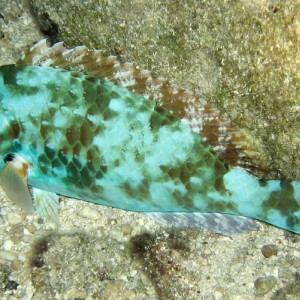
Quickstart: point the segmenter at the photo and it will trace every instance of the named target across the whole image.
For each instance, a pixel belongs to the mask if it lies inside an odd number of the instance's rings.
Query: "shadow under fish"
[[[204,228],[226,235],[231,235],[258,229],[257,219],[300,234],[300,182],[281,180],[264,180],[250,173],[259,165],[259,158],[246,134],[236,128],[215,109],[210,107],[205,100],[196,98],[193,94],[128,63],[120,63],[114,56],[105,56],[99,51],[91,51],[83,46],[68,50],[60,42],[48,48],[46,40],[40,40],[17,64],[0,67],[0,184],[10,199],[28,211],[37,211],[43,218],[56,220],[58,211],[58,194],[116,208],[143,212],[160,223],[175,227]],[[27,186],[32,186],[32,196]]]

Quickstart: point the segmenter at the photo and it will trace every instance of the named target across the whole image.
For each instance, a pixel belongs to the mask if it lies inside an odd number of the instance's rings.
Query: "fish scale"
[[[28,170],[27,183],[36,189],[127,210],[160,213],[152,217],[164,221],[181,222],[193,226],[205,222],[210,226],[218,227],[221,220],[237,225],[244,220],[237,217],[243,216],[261,220],[294,232],[300,233],[300,183],[286,180],[263,180],[238,167],[230,167],[218,152],[219,148],[213,147],[210,143],[215,143],[216,127],[219,132],[227,132],[226,122],[216,116],[215,111],[202,103],[202,111],[206,113],[210,111],[213,117],[205,123],[203,118],[200,132],[191,130],[191,124],[182,115],[185,108],[181,105],[172,111],[160,101],[155,101],[143,94],[139,94],[107,78],[92,75],[79,71],[73,71],[46,66],[36,66],[13,65],[0,67],[0,111],[1,117],[0,142],[0,169],[4,170],[0,176],[0,183],[7,188],[11,183],[10,177],[11,169],[16,168],[21,175]],[[209,138],[207,123],[217,125],[212,126],[213,137]],[[174,86],[172,91],[181,99],[184,92],[179,93]],[[232,136],[233,144],[228,146],[230,152],[238,135]],[[212,218],[215,213],[224,214],[224,219],[220,216]],[[43,193],[38,193],[40,202],[43,202]],[[229,232],[223,228],[215,232]],[[124,85],[128,87],[128,80]]]

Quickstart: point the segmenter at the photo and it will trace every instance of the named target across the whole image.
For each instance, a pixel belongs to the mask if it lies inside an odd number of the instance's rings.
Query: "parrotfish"
[[[230,235],[257,229],[257,220],[300,234],[300,182],[286,180],[262,179],[251,173],[256,157],[246,135],[208,105],[204,99],[198,98],[191,93],[128,63],[120,63],[116,57],[103,55],[100,51],[91,51],[83,46],[68,50],[60,42],[50,47],[42,39],[15,65],[0,66],[0,184],[10,199],[28,211],[36,211],[46,219],[57,215],[59,195],[83,200],[120,209],[147,213],[151,217],[161,223],[177,227],[206,228],[218,233]]]

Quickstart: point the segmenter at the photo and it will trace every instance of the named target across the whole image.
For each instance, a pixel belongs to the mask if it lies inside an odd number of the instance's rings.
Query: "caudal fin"
[[[230,194],[229,198],[234,205],[237,214],[264,221],[278,227],[300,234],[300,182],[283,180],[262,180],[243,170],[238,168],[234,168],[224,175],[224,184],[226,189]]]

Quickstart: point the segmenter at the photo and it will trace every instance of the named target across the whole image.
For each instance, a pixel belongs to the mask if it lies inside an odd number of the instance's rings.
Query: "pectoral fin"
[[[27,172],[29,165],[27,161],[20,156],[14,154],[10,155],[3,170],[1,171],[0,176],[0,184],[4,191],[11,200],[12,201],[19,206],[24,210],[28,212],[34,212],[34,208],[32,198],[29,191],[27,184]]]
[[[35,188],[31,189],[33,190],[34,203],[36,210],[42,218],[47,220],[53,222],[57,223],[58,219],[59,203],[59,197],[57,194]]]

